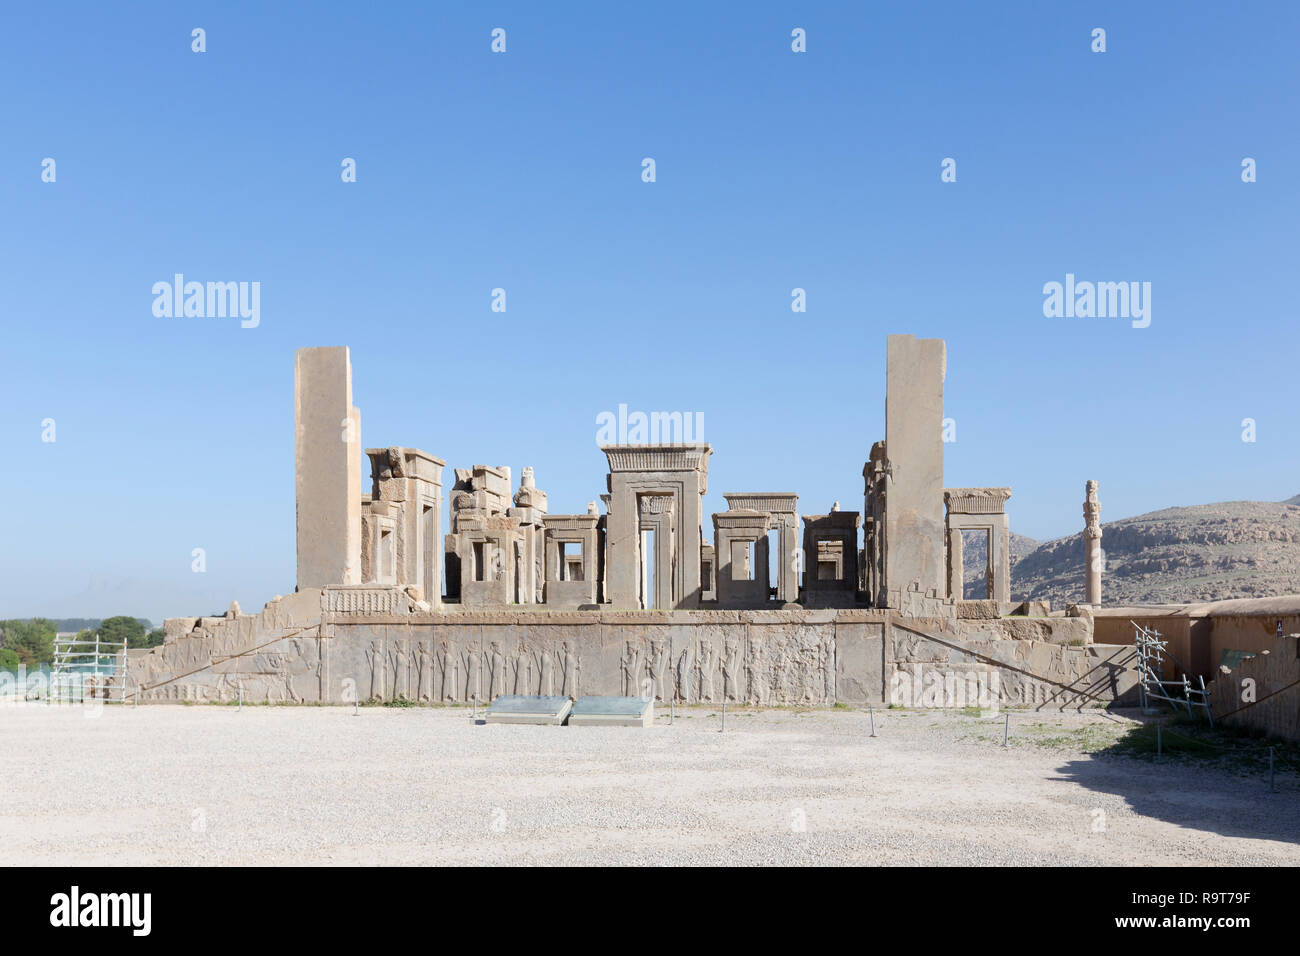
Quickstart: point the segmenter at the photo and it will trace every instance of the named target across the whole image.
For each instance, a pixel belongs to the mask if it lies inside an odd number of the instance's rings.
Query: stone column
[[[798,516],[794,513],[781,515],[778,520],[780,529],[779,538],[781,551],[778,568],[777,601],[792,604],[797,603],[799,596],[798,569],[796,561],[796,554],[798,547]]]
[[[939,596],[945,591],[943,471],[944,449],[942,438],[944,380],[946,372],[946,347],[942,339],[917,339],[910,335],[890,335],[887,339],[887,372],[885,464],[886,496],[884,558],[884,589],[892,607],[905,591],[916,590],[922,595]]]
[[[1098,500],[1098,481],[1089,479],[1086,484],[1086,496],[1083,508],[1085,523],[1084,533],[1086,560],[1086,603],[1098,607],[1101,603],[1102,552],[1101,545],[1102,531],[1099,518],[1100,508]]]
[[[949,582],[948,593],[951,598],[958,601],[964,600],[964,568],[963,541],[961,528],[948,527],[948,568]]]
[[[999,542],[998,546],[999,550],[996,579],[996,599],[1007,604],[1011,601],[1010,588],[1010,555],[1009,518],[1003,513],[998,536]]]
[[[361,465],[360,412],[352,404],[352,378],[348,347],[302,348],[295,352],[295,466],[297,545],[297,587],[301,589],[361,583]]]

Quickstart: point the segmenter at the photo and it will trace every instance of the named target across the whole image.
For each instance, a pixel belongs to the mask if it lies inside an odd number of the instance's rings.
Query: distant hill
[[[987,536],[981,533],[964,535],[963,540],[964,597],[969,600],[982,599],[987,596],[987,588],[985,579],[987,555]],[[1016,582],[1015,568],[1019,561],[1039,547],[1039,541],[1010,531],[1010,563],[1012,567],[1012,584],[1014,589]]]
[[[1103,601],[1109,605],[1195,602],[1300,593],[1300,499],[1300,494],[1284,502],[1229,502],[1167,509],[1103,524],[1102,543],[1106,564],[1103,574]],[[1084,539],[1081,533],[1044,543],[1019,556],[1013,540],[1012,597],[1017,600],[1049,599],[1056,608],[1084,599]],[[983,548],[965,548],[966,594],[983,597]]]

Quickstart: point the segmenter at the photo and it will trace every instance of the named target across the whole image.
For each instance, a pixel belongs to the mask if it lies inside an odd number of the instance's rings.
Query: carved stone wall
[[[1131,690],[1133,648],[1084,645],[1091,619],[1057,619],[1022,634],[1008,621],[904,620],[879,609],[648,612],[509,610],[453,611],[360,611],[358,607],[378,605],[365,587],[299,594],[270,604],[262,614],[186,621],[187,627],[161,648],[132,653],[128,691],[140,686],[143,701],[234,701],[287,703],[409,700],[428,703],[487,701],[500,694],[653,695],[658,701],[710,705],[732,704],[815,706],[888,702],[903,677],[925,687],[938,675],[942,682],[970,677],[997,686],[1002,704],[1050,707],[1105,703]],[[914,706],[970,706],[968,701],[948,697],[914,702]]]

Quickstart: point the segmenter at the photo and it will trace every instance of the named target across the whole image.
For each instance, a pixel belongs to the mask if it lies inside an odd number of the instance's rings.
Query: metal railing
[[[1135,641],[1139,670],[1141,702],[1144,711],[1149,710],[1149,700],[1163,700],[1177,711],[1185,707],[1189,716],[1193,715],[1195,709],[1203,709],[1212,727],[1213,719],[1203,676],[1198,675],[1196,687],[1189,679],[1185,669],[1169,651],[1167,643],[1158,630],[1131,623],[1135,628]],[[1166,680],[1163,675],[1166,658],[1182,672],[1181,680]]]
[[[88,696],[118,703],[125,702],[125,672],[126,642],[104,642],[96,631],[92,639],[56,638],[50,672],[50,681],[46,700],[50,702],[81,702]]]

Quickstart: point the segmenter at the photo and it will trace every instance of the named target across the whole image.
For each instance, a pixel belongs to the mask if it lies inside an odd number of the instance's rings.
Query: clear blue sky
[[[1042,539],[1079,530],[1084,479],[1098,478],[1106,521],[1176,504],[1289,497],[1300,491],[1296,369],[1300,6],[1293,3],[961,3],[941,4],[441,4],[30,4],[10,7],[0,37],[3,334],[0,616],[211,613],[236,597],[247,611],[294,587],[293,349],[308,345],[350,345],[364,445],[415,445],[458,465],[532,465],[554,512],[579,512],[604,489],[605,462],[595,445],[596,414],[618,408],[702,411],[712,456],[708,513],[732,490],[798,491],[803,512],[861,508],[861,465],[883,429],[885,335],[904,331],[948,340],[947,412],[958,424],[946,456],[947,485],[1012,484],[1012,529]],[[1152,322],[1044,318],[1042,286],[1069,273],[1088,280],[1152,282]],[[178,272],[197,280],[261,282],[261,326],[214,318],[155,318],[151,285]],[[807,313],[790,312],[792,288],[807,289]],[[790,51],[792,28],[807,30],[807,54]],[[1092,28],[1107,29],[1107,53],[1090,51]],[[957,183],[939,182],[944,157],[957,160]],[[489,311],[494,287],[507,289],[507,313]],[[357,183],[340,182],[343,157],[357,160]],[[507,53],[489,51],[494,27],[507,30]],[[1257,160],[1258,182],[1241,182],[1242,158]],[[206,29],[207,53],[191,53],[192,28]],[[642,158],[657,160],[657,183],[641,182]],[[193,548],[207,550],[207,573],[191,573]],[[57,182],[41,182],[43,158],[56,159]],[[1245,417],[1257,420],[1257,442],[1240,440]],[[41,442],[45,418],[56,420],[56,442]]]

